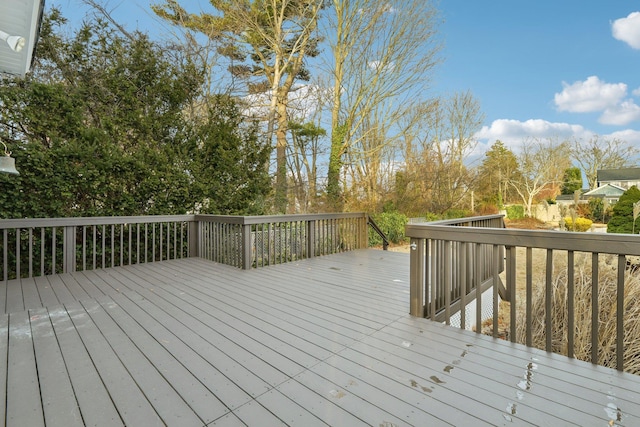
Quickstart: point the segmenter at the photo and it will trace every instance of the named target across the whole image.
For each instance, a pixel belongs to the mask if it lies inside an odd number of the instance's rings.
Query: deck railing
[[[0,279],[5,280],[143,263],[194,256],[198,256],[245,269],[286,262],[298,259],[367,247],[367,215],[362,213],[345,214],[292,215],[274,216],[227,216],[197,215],[31,219],[0,220]]]
[[[199,231],[199,256],[214,261],[231,265],[245,269],[283,263],[316,256],[331,254],[367,247],[367,215],[362,213],[342,213],[336,214],[288,215],[264,216],[228,216],[196,215]]]
[[[420,294],[416,293],[412,299],[411,314],[427,317],[437,321],[449,322],[452,315],[460,311],[463,303],[474,299],[477,292],[482,293],[493,285],[494,269],[499,273],[504,270],[503,256],[504,250],[499,246],[497,254],[487,245],[473,246],[460,242],[443,239],[411,239],[412,254],[411,281],[424,284]],[[465,227],[504,228],[504,221],[501,215],[437,221],[423,224],[445,227]],[[406,230],[422,229],[421,224],[411,223]],[[467,324],[464,311],[461,315],[461,325]],[[506,297],[506,290],[499,285],[497,289]],[[476,258],[479,262],[468,262]]]
[[[543,350],[561,352],[575,358],[575,342],[577,331],[577,316],[589,317],[590,325],[589,359],[593,363],[598,363],[600,353],[611,352],[617,370],[624,370],[625,346],[625,299],[625,281],[630,274],[639,274],[628,268],[628,264],[634,264],[632,257],[640,257],[640,237],[635,235],[504,229],[497,217],[479,217],[479,219],[466,219],[452,223],[427,223],[406,225],[406,235],[411,238],[410,313],[414,315],[448,323],[452,314],[476,300],[476,325],[481,325],[482,293],[468,292],[487,277],[493,289],[493,334],[497,337],[500,285],[504,276],[510,312],[507,322],[509,340],[533,346],[535,326],[542,324]],[[602,341],[602,297],[590,298],[588,312],[576,313],[576,294],[579,286],[588,286],[589,295],[599,296],[604,267],[615,274],[614,295],[603,296],[614,302],[609,316],[615,316],[614,340],[611,348],[604,348],[598,343]],[[559,275],[566,284],[566,307],[560,307],[563,317],[563,334],[553,334],[559,320],[553,314],[553,296]],[[533,293],[536,285],[544,296],[544,318],[534,317],[532,306]],[[578,285],[577,275],[586,268],[587,281]],[[518,329],[517,316],[524,318],[524,326]],[[461,327],[465,326],[465,310],[461,310]],[[533,277],[541,275],[540,283],[534,283]],[[534,251],[541,262],[534,264]],[[525,291],[516,292],[516,284]],[[525,261],[518,260],[517,251]],[[481,333],[481,327],[476,326],[476,332]],[[436,302],[429,295],[437,295]],[[506,269],[502,268],[503,259]]]
[[[166,216],[67,218],[43,219],[13,219],[0,221],[0,247],[2,259],[0,279],[6,280],[23,277],[41,276],[83,270],[111,267],[187,257],[194,251],[190,244],[194,237],[189,232],[194,217],[190,215]]]

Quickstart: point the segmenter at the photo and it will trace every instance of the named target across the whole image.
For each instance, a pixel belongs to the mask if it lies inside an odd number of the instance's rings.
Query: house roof
[[[621,181],[640,180],[640,168],[621,168],[619,169],[602,169],[597,171],[597,182],[615,181]]]
[[[618,197],[622,195],[625,191],[625,189],[619,186],[611,184],[605,184],[593,190],[587,191],[589,192],[584,193],[584,196],[589,196],[593,197],[595,196],[614,197]]]

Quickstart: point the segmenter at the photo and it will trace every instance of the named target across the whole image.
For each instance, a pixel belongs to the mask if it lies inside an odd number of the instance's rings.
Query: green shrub
[[[472,212],[470,210],[460,209],[450,209],[444,212],[444,219],[450,219],[465,218],[471,216],[472,216]]]
[[[525,215],[524,206],[520,205],[508,205],[510,206],[506,206],[507,218],[512,219],[521,219],[525,217]]]
[[[640,220],[636,220],[636,224],[634,224],[633,213],[633,204],[640,200],[640,190],[635,186],[633,186],[622,194],[618,201],[613,207],[613,214],[607,225],[607,233],[637,233],[639,229]]]
[[[580,217],[576,218],[575,224],[573,224],[573,219],[570,217],[565,217],[564,220],[565,226],[567,231],[584,232],[589,231],[593,223],[593,221],[589,219]]]
[[[372,218],[381,230],[387,237],[390,243],[398,244],[406,241],[405,230],[405,226],[408,222],[407,216],[398,212],[385,212],[371,216]],[[381,237],[369,226],[369,246],[378,246],[383,244]]]

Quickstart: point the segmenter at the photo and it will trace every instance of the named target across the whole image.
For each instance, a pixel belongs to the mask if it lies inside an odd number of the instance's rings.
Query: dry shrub
[[[598,364],[616,369],[616,321],[617,269],[615,265],[615,257],[604,257],[599,262],[598,305],[599,310],[598,351]],[[590,257],[576,256],[575,269],[574,300],[575,314],[574,354],[577,359],[591,361],[591,289],[592,285]],[[624,345],[624,371],[640,375],[640,273],[627,271],[625,281]],[[567,271],[566,262],[555,264],[552,287],[552,352],[567,355],[568,314],[567,309]],[[534,347],[545,349],[545,283],[536,283],[534,287],[532,306],[532,343]],[[516,333],[518,342],[526,343],[526,332],[525,301],[521,298],[518,304]]]

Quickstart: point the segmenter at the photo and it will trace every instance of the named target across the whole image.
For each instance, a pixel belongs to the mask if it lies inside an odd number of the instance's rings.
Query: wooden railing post
[[[307,254],[307,258],[311,258],[315,257],[316,238],[315,234],[316,226],[316,220],[310,220],[306,222],[307,231],[306,229],[307,243],[307,249],[306,247]]]
[[[76,241],[75,237],[76,225],[64,226],[63,249],[63,273],[70,273],[76,271]]]
[[[196,220],[188,222],[188,234],[189,238],[188,251],[188,257],[201,257],[200,250],[201,226],[201,221],[196,219]]]
[[[251,243],[252,239],[251,230],[251,224],[242,224],[242,267],[244,270],[248,270],[252,268],[252,247]]]
[[[410,260],[410,315],[420,317],[424,317],[424,306],[425,278],[424,265],[425,259],[424,255],[425,243],[425,239],[412,238],[410,242],[411,243]]]

